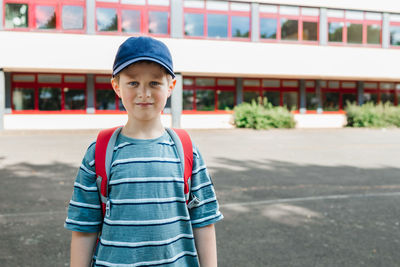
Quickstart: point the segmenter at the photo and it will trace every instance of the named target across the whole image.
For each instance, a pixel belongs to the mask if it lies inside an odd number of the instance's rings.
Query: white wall
[[[349,47],[326,46],[273,43],[258,43],[209,40],[171,39],[162,39],[170,48],[174,59],[175,71],[180,72],[184,75],[227,76],[240,77],[265,77],[325,79],[335,79],[395,81],[400,81],[400,73],[397,66],[400,61],[400,49],[392,49]],[[0,67],[7,71],[64,72],[95,73],[111,73],[113,59],[120,43],[128,37],[124,36],[81,35],[0,31]]]

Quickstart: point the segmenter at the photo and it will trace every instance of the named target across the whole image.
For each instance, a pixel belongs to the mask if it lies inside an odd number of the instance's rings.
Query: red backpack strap
[[[189,135],[185,130],[181,129],[172,129],[178,137],[180,141],[183,150],[184,166],[184,192],[186,197],[186,201],[188,204],[190,189],[190,179],[192,174],[193,162],[193,148],[191,139]],[[174,140],[177,146],[179,145],[177,141],[175,140]],[[179,153],[180,148],[178,146],[178,155]]]
[[[103,217],[105,216],[107,199],[108,197],[108,190],[109,168],[111,163],[112,155],[116,138],[122,127],[115,127],[113,128],[107,129],[100,131],[97,137],[95,151],[95,168],[97,179],[96,181],[100,196],[103,215]]]

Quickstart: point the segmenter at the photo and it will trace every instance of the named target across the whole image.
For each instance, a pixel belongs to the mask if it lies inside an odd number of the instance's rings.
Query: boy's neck
[[[128,121],[122,130],[122,134],[128,137],[138,139],[152,139],[160,137],[164,132],[165,130],[164,126],[162,125],[161,120],[150,121],[146,122],[140,122],[133,120],[129,120],[128,118]]]

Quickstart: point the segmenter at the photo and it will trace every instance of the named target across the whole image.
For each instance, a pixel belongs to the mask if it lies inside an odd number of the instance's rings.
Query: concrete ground
[[[192,137],[202,152],[209,167],[225,219],[216,225],[218,244],[219,266],[350,266],[400,266],[400,130],[341,129],[337,130],[280,130],[264,131],[242,130],[206,130],[190,131]],[[68,266],[70,233],[63,228],[67,205],[71,195],[74,178],[85,150],[96,135],[96,131],[5,131],[0,134],[0,266]]]

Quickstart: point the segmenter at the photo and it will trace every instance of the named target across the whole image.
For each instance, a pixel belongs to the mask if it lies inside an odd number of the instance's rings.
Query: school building
[[[0,129],[72,129],[103,128],[121,124],[127,119],[123,107],[111,88],[110,82],[113,59],[120,44],[129,36],[147,35],[158,38],[167,44],[173,55],[175,71],[177,75],[177,87],[162,116],[165,124],[190,128],[231,128],[232,109],[236,105],[263,97],[274,105],[285,106],[294,113],[298,127],[341,127],[345,122],[344,108],[348,102],[355,102],[361,105],[367,101],[400,104],[400,0],[264,0],[222,1],[200,0],[0,0]]]

